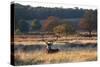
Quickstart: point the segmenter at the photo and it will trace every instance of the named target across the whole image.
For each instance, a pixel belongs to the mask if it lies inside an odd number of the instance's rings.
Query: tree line
[[[90,36],[91,36],[91,33],[92,31],[97,29],[97,10],[95,9],[96,10],[88,9],[80,9],[76,8],[78,9],[69,8],[63,9],[65,8],[54,8],[38,7],[24,6],[20,4],[15,4],[15,23],[14,21],[15,27],[15,32],[16,34],[27,33],[36,31],[37,32],[41,32],[41,31],[45,32],[49,31],[47,32],[53,32],[57,34],[64,35],[71,34],[75,33],[76,30],[75,29],[73,26],[74,25],[70,23],[72,22],[66,20],[62,20],[62,19],[69,18],[81,18],[79,23],[78,25],[80,29],[88,31]],[[25,20],[32,20],[31,23],[30,23]],[[44,20],[42,24],[40,20]]]

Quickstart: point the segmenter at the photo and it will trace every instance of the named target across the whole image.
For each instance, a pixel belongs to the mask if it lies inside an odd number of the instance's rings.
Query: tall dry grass
[[[85,51],[87,50],[82,50],[80,51],[68,51],[64,52],[52,53],[51,54],[44,52],[20,52],[20,51],[14,54],[15,58],[15,65],[20,65],[35,64],[40,64],[51,63],[55,63],[70,62],[76,62],[89,61],[93,61],[97,60],[97,52],[95,51],[91,51],[89,50]]]

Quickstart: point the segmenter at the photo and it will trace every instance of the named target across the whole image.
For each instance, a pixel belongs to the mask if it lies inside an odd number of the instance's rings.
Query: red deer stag
[[[46,48],[46,52],[49,53],[55,53],[59,51],[61,51],[57,48],[52,48],[53,45],[55,41],[57,41],[59,36],[54,34],[42,34],[42,41],[45,42],[46,46],[47,44]]]

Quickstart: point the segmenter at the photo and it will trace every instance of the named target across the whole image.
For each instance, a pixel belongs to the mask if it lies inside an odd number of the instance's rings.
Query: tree
[[[22,34],[20,30],[21,29],[16,29],[15,32],[17,34]]]
[[[29,24],[24,20],[20,20],[19,23],[19,28],[20,32],[24,33],[28,33],[29,31]]]
[[[35,31],[40,29],[41,27],[41,25],[39,21],[35,19],[35,20],[32,21],[31,26],[31,31]]]
[[[97,28],[97,11],[91,10],[87,10],[84,15],[83,19],[81,19],[79,26],[80,24],[80,28],[81,28],[88,31],[89,32],[89,36],[91,36],[91,32],[95,29]]]
[[[59,19],[58,18],[53,16],[49,16],[47,20],[45,20],[42,28],[43,31],[53,31],[53,28],[59,24]]]
[[[66,23],[59,25],[55,27],[54,27],[53,31],[57,34],[62,35],[66,35],[75,33],[75,31],[71,24],[67,23]]]
[[[61,35],[65,33],[65,27],[63,25],[59,25],[55,27],[54,27],[53,31],[57,34]]]

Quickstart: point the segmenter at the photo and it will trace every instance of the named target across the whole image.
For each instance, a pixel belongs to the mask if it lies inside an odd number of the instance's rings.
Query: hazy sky
[[[34,7],[40,6],[49,7],[57,7],[68,8],[72,8],[76,7],[88,9],[96,9],[96,7],[94,6],[85,5],[75,4],[62,3],[61,2],[57,3],[59,2],[54,3],[56,2],[48,2],[36,1],[15,1],[15,3],[19,3],[25,5],[30,5]]]

